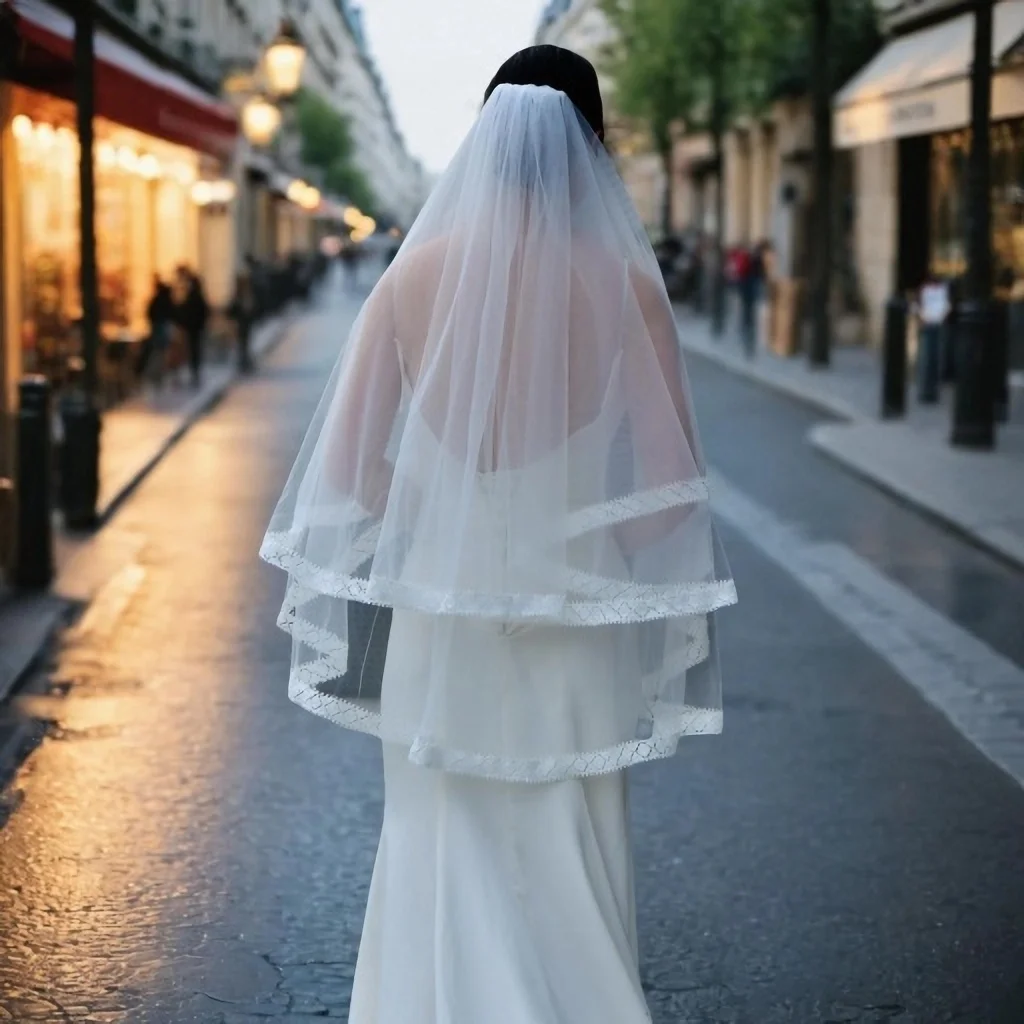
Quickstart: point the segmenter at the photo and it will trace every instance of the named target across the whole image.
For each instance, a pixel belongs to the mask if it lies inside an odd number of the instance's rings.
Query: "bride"
[[[593,66],[571,51],[539,45],[512,56],[491,83],[479,118],[359,316],[282,496],[260,553],[289,574],[280,623],[294,638],[289,693],[298,704],[340,725],[379,736],[384,750],[385,813],[353,988],[350,1024],[639,1024],[650,1020],[639,977],[626,775],[628,766],[673,754],[683,735],[720,732],[722,721],[714,613],[736,597],[710,518],[706,478],[670,307],[651,248],[605,148],[601,99]],[[391,624],[382,671],[374,668],[375,640]]]

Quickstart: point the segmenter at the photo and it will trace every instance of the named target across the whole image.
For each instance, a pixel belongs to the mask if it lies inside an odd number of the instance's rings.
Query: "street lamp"
[[[271,93],[277,97],[287,97],[296,93],[300,85],[306,58],[306,49],[302,43],[294,23],[289,19],[284,19],[281,23],[278,33],[268,46],[264,56],[264,69]]]
[[[247,100],[242,109],[242,127],[247,140],[256,147],[263,148],[269,146],[281,126],[282,118],[281,110],[264,96],[257,94]]]

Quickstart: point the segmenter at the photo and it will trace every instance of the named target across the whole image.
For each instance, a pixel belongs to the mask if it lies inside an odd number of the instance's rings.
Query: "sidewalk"
[[[949,443],[952,391],[946,388],[939,406],[919,406],[910,388],[906,417],[901,420],[880,420],[880,369],[877,352],[858,348],[836,347],[829,370],[811,370],[803,358],[784,359],[760,350],[752,361],[744,356],[738,341],[729,331],[720,339],[712,338],[707,320],[677,309],[681,340],[685,350],[710,360],[736,374],[773,389],[820,410],[840,421],[820,423],[811,429],[808,441],[819,451],[956,530],[1006,560],[1024,568],[1024,393],[1016,389],[1011,397],[1011,422],[999,427],[995,452],[977,452],[954,448]]]
[[[107,528],[88,535],[67,534],[58,527],[55,531],[55,582],[49,591],[25,595],[0,589],[0,702],[5,698],[77,605],[89,601],[101,586],[132,559],[134,539]],[[168,385],[158,396],[134,398],[103,415],[101,440],[99,511],[101,526],[186,431],[222,398],[240,374],[233,361],[207,367],[201,388]],[[257,327],[251,338],[251,350],[255,363],[281,340],[301,313],[295,305]]]

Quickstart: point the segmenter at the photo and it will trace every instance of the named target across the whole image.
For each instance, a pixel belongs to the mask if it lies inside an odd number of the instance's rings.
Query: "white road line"
[[[1024,670],[916,597],[843,544],[812,541],[716,473],[711,480],[712,507],[722,519],[741,532],[748,541],[797,580],[866,645],[882,657],[928,701],[940,710],[978,749],[1024,787]]]

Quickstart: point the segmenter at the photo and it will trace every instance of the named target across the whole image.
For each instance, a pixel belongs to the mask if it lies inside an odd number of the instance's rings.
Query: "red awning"
[[[96,83],[96,114],[154,136],[223,158],[230,156],[238,131],[237,119],[231,108],[174,72],[161,67],[120,40],[97,29],[95,40]],[[34,62],[52,71],[55,64],[66,66],[69,75],[73,68],[74,21],[70,16],[42,0],[11,0],[23,46],[21,60],[30,70]],[[71,100],[68,90],[71,79],[67,78],[57,90]]]

